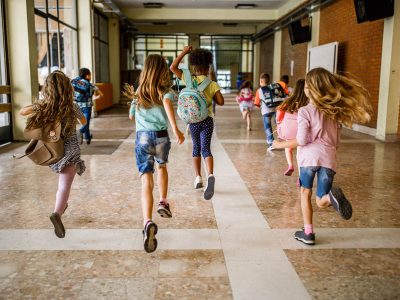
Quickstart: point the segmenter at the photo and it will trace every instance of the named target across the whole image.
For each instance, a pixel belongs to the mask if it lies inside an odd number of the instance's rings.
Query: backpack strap
[[[186,87],[190,89],[193,88],[192,78],[190,73],[189,69],[182,69],[184,78],[185,78]]]
[[[201,82],[201,83],[198,87],[197,89],[201,92],[203,92],[212,81],[207,77]]]

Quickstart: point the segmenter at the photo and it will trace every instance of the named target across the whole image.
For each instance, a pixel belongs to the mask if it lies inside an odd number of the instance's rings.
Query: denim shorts
[[[316,195],[320,198],[329,193],[331,189],[335,173],[332,169],[327,168],[318,166],[314,167],[300,167],[300,185],[305,188],[312,190],[314,178],[317,173],[317,190]]]
[[[137,167],[141,175],[145,173],[154,172],[154,165],[155,161],[161,166],[166,164],[168,161],[168,157],[171,146],[171,143],[167,131],[138,131],[136,134],[135,150],[136,160]]]

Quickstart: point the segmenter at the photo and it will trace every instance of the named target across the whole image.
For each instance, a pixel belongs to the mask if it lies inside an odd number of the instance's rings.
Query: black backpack
[[[263,95],[262,100],[268,108],[273,108],[279,106],[284,100],[287,96],[286,92],[285,91],[281,85],[277,82],[274,82],[266,86],[262,87],[261,86],[261,90]]]

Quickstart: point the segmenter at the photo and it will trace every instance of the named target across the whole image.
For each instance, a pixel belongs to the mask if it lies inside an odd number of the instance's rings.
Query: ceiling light
[[[143,3],[144,8],[162,8],[164,4],[159,2],[147,2]]]
[[[254,4],[239,4],[241,3],[235,5],[235,9],[251,9],[256,7],[256,5]]]
[[[156,25],[166,25],[169,23],[165,22],[154,22],[151,24]]]
[[[238,23],[230,22],[226,22],[228,23],[223,23],[223,26],[230,27],[234,27],[238,25]]]

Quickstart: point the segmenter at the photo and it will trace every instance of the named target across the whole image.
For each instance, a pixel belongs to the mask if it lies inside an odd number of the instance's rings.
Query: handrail
[[[1,103],[0,106],[0,113],[9,112],[11,112],[12,108],[12,107],[11,103]]]
[[[11,94],[11,87],[7,85],[0,85],[0,94]]]

